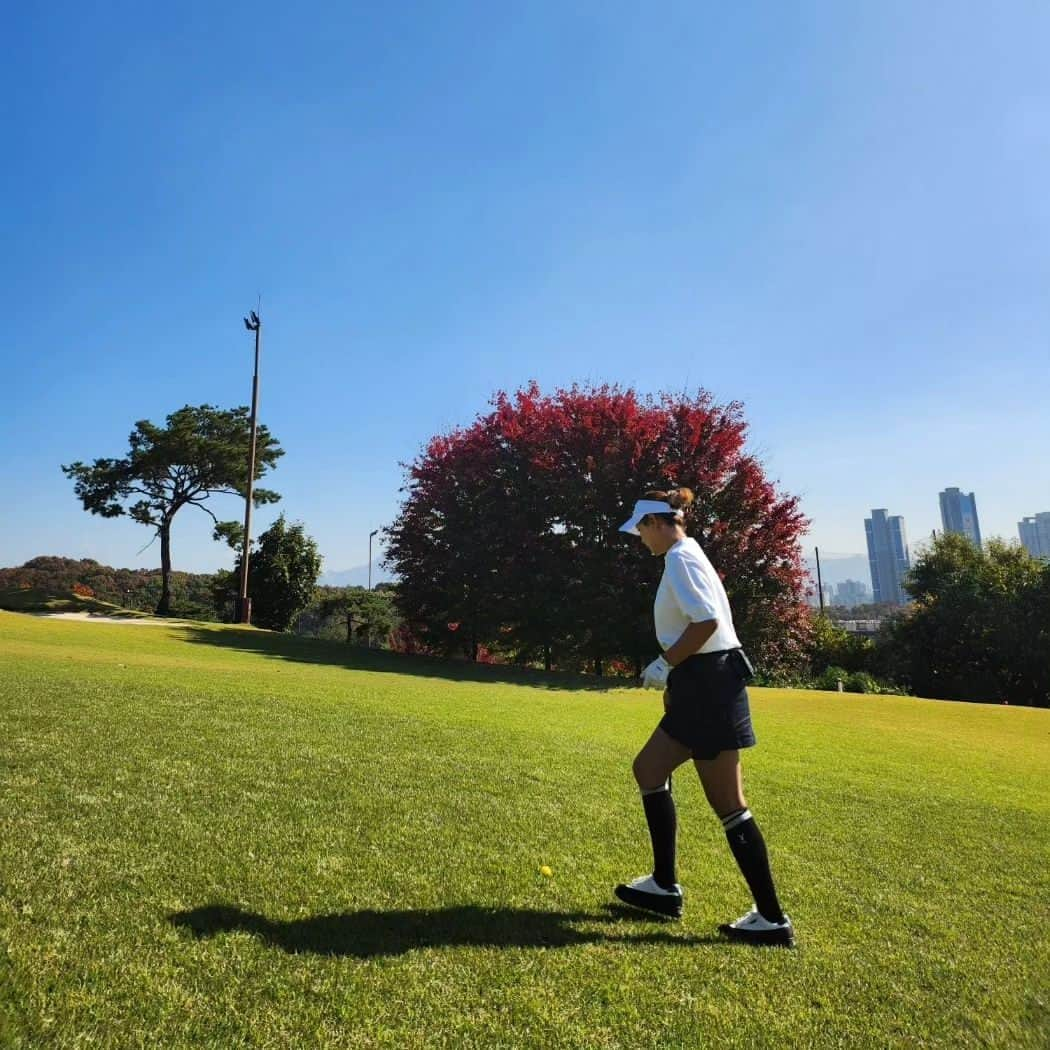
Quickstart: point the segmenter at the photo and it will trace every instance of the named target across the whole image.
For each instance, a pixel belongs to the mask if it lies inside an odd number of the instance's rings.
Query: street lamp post
[[[369,553],[368,576],[368,590],[371,591],[372,587],[372,543],[373,537],[380,531],[376,529],[370,532],[369,537]]]
[[[256,311],[251,311],[249,317],[244,318],[245,328],[255,334],[255,349],[252,400],[250,423],[250,441],[248,465],[245,516],[243,536],[240,588],[236,619],[238,623],[251,624],[251,599],[248,594],[249,560],[251,524],[256,448],[259,377],[259,363],[261,339],[261,321]]]
[[[369,537],[369,555],[368,578],[368,591],[371,592],[372,586],[372,543],[373,537],[380,531],[376,529],[370,532]],[[370,620],[368,624],[368,628],[367,645],[370,650],[372,647],[372,626]]]

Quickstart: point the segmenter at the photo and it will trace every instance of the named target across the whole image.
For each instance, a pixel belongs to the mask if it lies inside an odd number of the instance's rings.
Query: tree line
[[[1050,706],[1050,563],[1033,557],[1019,544],[992,539],[979,548],[965,537],[943,532],[921,553],[903,584],[912,601],[889,616],[875,640],[850,634],[826,617],[814,617],[809,673],[811,680],[828,689],[840,679],[860,691],[879,691],[880,683],[892,683],[891,689],[930,698]]]
[[[382,583],[371,592],[363,587],[332,587],[313,584],[308,577],[300,575],[301,565],[295,566],[287,590],[281,575],[268,565],[271,543],[264,542],[258,573],[254,580],[259,627],[388,648],[398,646],[397,631],[401,622],[394,605],[394,584]],[[155,609],[162,587],[160,570],[115,568],[92,560],[40,555],[17,567],[0,568],[0,608],[4,608],[4,594],[32,591],[44,598],[78,594],[117,606],[147,612]],[[169,582],[172,615],[196,620],[232,622],[238,572],[221,570],[211,575],[172,571]],[[295,537],[302,527],[287,528],[282,521],[280,530]],[[20,609],[24,602],[8,603]]]
[[[888,620],[875,642],[857,638],[809,609],[800,542],[808,526],[796,497],[780,492],[746,445],[747,426],[739,403],[717,404],[708,392],[648,397],[618,386],[570,387],[546,396],[534,383],[511,394],[499,392],[472,424],[432,438],[407,470],[398,517],[385,530],[388,564],[400,581],[394,588],[319,590],[320,553],[302,524],[280,518],[254,541],[248,566],[254,622],[277,631],[293,629],[414,652],[603,674],[634,675],[655,653],[650,609],[662,564],[617,528],[635,500],[649,489],[692,488],[697,496],[689,526],[724,578],[740,636],[770,683],[828,686],[842,679],[859,690],[897,689],[927,696],[1047,705],[1050,700],[1050,568],[1014,545],[993,541],[980,550],[961,537],[944,535],[919,558],[906,584],[912,604]],[[39,558],[17,570],[22,581],[50,576],[93,588],[99,598],[140,608],[156,600],[156,612],[231,619],[241,563],[203,579],[171,569],[170,524],[178,510],[193,505],[212,516],[215,537],[240,548],[240,523],[219,521],[204,503],[215,492],[246,492],[247,411],[203,405],[175,411],[162,428],[140,420],[131,434],[127,456],[64,466],[86,511],[109,518],[127,513],[161,538],[161,569],[151,572],[112,569],[92,563]],[[262,427],[257,479],[284,454],[274,438]],[[275,503],[280,494],[256,487],[256,503]]]

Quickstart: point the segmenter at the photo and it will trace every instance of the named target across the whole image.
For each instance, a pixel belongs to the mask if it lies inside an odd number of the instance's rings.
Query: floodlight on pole
[[[259,378],[259,364],[261,341],[261,321],[256,311],[250,311],[249,316],[243,319],[246,329],[255,334],[255,348],[249,447],[245,516],[242,544],[241,575],[236,621],[247,624],[251,623],[251,600],[248,594],[249,562],[250,542],[256,449]]]

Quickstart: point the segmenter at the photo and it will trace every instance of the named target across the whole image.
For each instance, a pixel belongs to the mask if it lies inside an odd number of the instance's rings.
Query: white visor
[[[640,500],[635,503],[631,518],[619,527],[619,531],[639,535],[637,525],[647,514],[674,514],[678,519],[682,516],[680,511],[672,508],[668,502],[652,500]]]

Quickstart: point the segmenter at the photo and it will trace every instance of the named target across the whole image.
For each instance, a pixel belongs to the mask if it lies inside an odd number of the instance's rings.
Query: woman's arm
[[[679,638],[664,654],[665,659],[673,667],[680,663],[687,657],[697,652],[713,636],[718,626],[718,621],[714,619],[690,623]]]

